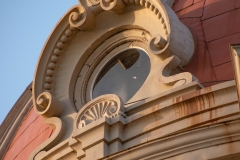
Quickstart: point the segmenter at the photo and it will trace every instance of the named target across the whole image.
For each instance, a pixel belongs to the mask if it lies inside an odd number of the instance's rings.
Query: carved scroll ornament
[[[72,12],[69,17],[69,22],[70,26],[73,26],[71,27],[76,28],[84,30],[90,30],[94,28],[95,26],[95,17],[93,13],[87,8],[86,8],[81,5],[77,5],[79,6],[75,9],[76,10]]]
[[[64,133],[64,122],[59,118],[61,115],[63,111],[63,107],[60,101],[54,97],[53,97],[51,93],[47,92],[43,92],[38,96],[36,100],[36,104],[35,109],[36,113],[44,117],[45,118],[44,121],[46,124],[52,128],[56,129],[55,130],[52,136],[40,145],[34,150],[33,150],[28,159],[31,160],[40,159],[42,158],[38,158],[44,155],[45,155],[46,152],[57,144],[62,137]]]
[[[29,160],[42,159],[38,157],[45,155],[46,151],[47,151],[56,145],[62,137],[65,129],[64,125],[61,119],[56,117],[51,117],[53,118],[46,118],[44,122],[50,126],[54,127],[55,130],[52,136],[40,145],[34,150],[33,150],[28,159]]]
[[[124,115],[124,109],[122,101],[117,95],[111,94],[105,94],[107,95],[100,96],[94,99],[88,103],[79,111],[76,119],[75,120],[74,124],[77,129],[81,128],[102,117],[105,117],[112,118],[118,115]]]
[[[173,88],[175,88],[189,83],[195,80],[196,81],[198,82],[198,79],[191,74],[192,73],[186,72],[180,73],[175,75],[169,76],[168,77],[163,75],[163,70],[167,68],[167,69],[170,74],[172,70],[176,68],[179,64],[180,63],[180,59],[175,56],[170,56],[164,60],[160,66],[158,76],[159,83],[160,82],[164,84],[173,86]]]
[[[43,92],[37,97],[35,109],[36,113],[43,116],[44,117],[49,117],[47,118],[54,117],[58,117],[62,114],[63,110],[63,107],[61,103],[48,92]]]
[[[112,11],[118,14],[123,14],[125,11],[125,5],[123,1],[121,0],[100,0],[100,4],[102,8],[103,9],[107,11]]]

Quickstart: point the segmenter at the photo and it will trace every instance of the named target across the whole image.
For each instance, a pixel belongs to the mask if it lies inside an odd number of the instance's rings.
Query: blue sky
[[[58,21],[67,11],[71,7],[76,4],[78,4],[78,0],[47,0],[35,1],[31,0],[27,1],[17,1],[13,2],[8,0],[1,0],[0,3],[0,73],[0,120],[1,124],[7,114],[25,89],[30,83],[33,79],[34,71],[36,66],[37,60],[40,54],[42,48],[47,38]]]

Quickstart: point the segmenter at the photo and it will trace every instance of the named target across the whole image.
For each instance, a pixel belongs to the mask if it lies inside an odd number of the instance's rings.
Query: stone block
[[[103,157],[108,155],[108,144],[107,146],[106,142],[101,142],[95,145],[90,148],[86,149],[86,155],[85,160],[94,160],[98,159],[103,158]]]
[[[112,154],[117,152],[121,150],[122,150],[122,143],[118,141],[116,141],[112,143],[109,145],[109,154]]]

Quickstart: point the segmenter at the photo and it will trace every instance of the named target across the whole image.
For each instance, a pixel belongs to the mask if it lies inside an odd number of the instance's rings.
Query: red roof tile
[[[207,42],[211,41],[224,37],[228,36],[235,33],[240,32],[240,17],[240,9],[237,9],[217,16],[203,21],[203,27],[205,35],[206,40]]]
[[[49,138],[52,131],[52,130],[53,129],[49,128],[47,129],[35,139],[23,149],[20,153],[15,159],[16,160],[27,160],[29,155],[30,155],[33,150],[38,147],[38,146]]]
[[[177,13],[177,14],[179,18],[194,17],[201,17],[203,12],[204,1],[200,1],[202,2],[196,3],[178,12]]]
[[[213,66],[219,65],[223,63],[229,62],[231,60],[230,53],[229,45],[232,44],[236,43],[240,43],[240,33],[239,33],[232,35],[207,43],[208,48],[210,55],[210,56],[212,63]]]
[[[230,80],[234,79],[234,75],[232,66],[232,62],[227,62],[229,63],[225,63],[221,65],[214,67],[214,69],[216,76],[217,80],[220,81]]]
[[[176,12],[183,9],[188,7],[193,4],[193,0],[179,0],[175,3],[174,3],[173,7],[172,7],[175,12]]]
[[[223,13],[234,9],[235,7],[235,0],[206,0],[205,3],[203,15],[202,19],[206,19]]]
[[[36,138],[40,135],[48,128],[50,128],[43,122],[43,118],[42,117],[38,117],[31,125],[29,125],[25,131],[20,135],[18,139],[16,139],[12,146],[13,147],[10,147],[6,154],[7,155],[3,158],[6,160],[14,159],[20,152]]]

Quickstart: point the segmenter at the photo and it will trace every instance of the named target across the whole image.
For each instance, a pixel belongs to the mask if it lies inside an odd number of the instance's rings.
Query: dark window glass
[[[93,93],[92,97],[95,98],[101,95],[108,94],[115,94],[121,97],[124,102],[124,103],[131,99],[140,88],[146,79],[150,71],[150,60],[148,56],[143,50],[135,49],[129,49],[127,50],[122,52],[110,60],[103,68],[97,78],[93,89]]]

